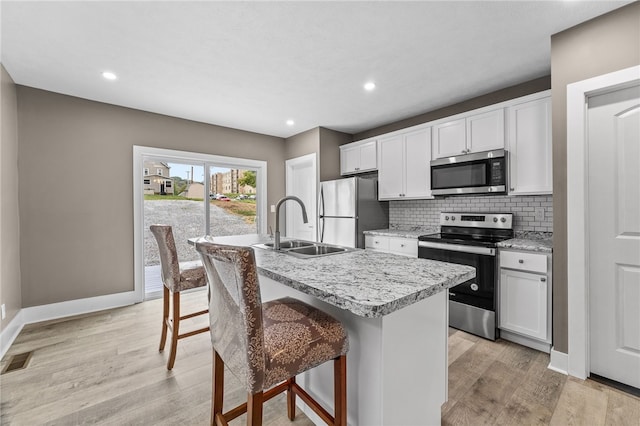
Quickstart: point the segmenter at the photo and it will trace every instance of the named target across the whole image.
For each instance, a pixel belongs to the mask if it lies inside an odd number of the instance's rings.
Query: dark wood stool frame
[[[223,414],[224,376],[224,362],[215,350],[213,352],[212,385],[211,425],[220,426],[227,426],[228,422],[246,413],[248,426],[257,426],[262,425],[263,403],[269,400],[283,392],[287,391],[287,411],[288,417],[292,422],[295,418],[295,400],[297,394],[323,421],[332,426],[347,426],[346,375],[346,354],[334,359],[334,406],[335,416],[333,416],[296,383],[295,376],[264,392],[248,393],[248,401]]]

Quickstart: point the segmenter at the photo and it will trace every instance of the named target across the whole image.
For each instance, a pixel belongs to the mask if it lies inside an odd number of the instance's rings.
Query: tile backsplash
[[[452,197],[438,198],[431,200],[420,200],[390,201],[389,208],[389,221],[391,229],[407,229],[419,227],[439,226],[439,216],[441,212],[464,212],[468,211],[493,213],[497,212],[514,213],[514,228],[515,232],[528,231],[553,232],[553,204],[551,195],[541,195],[539,196],[491,196],[469,197]]]

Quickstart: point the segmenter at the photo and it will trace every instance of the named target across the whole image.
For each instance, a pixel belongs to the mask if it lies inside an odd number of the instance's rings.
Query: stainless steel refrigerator
[[[377,198],[377,179],[373,179],[357,177],[321,182],[320,187],[318,220],[319,218],[318,240],[325,243],[351,247],[364,248],[364,236],[363,231],[368,230],[388,228],[388,202],[380,202]]]

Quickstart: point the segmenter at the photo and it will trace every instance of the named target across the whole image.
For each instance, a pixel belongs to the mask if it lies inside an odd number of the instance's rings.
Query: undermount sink
[[[351,248],[329,245],[321,243],[299,240],[288,240],[280,242],[280,252],[300,258],[307,258],[323,256],[349,252],[355,250]],[[266,243],[262,244],[257,244],[253,246],[261,249],[274,250],[274,243]]]
[[[313,245],[305,247],[295,248],[288,251],[290,254],[294,254],[306,256],[319,256],[338,253],[347,252],[348,250],[347,248],[331,246],[319,245]]]
[[[282,241],[280,244],[281,249],[287,249],[301,247],[305,247],[312,246],[315,244],[312,242],[305,241],[299,240],[291,240],[287,241]],[[273,249],[274,243],[265,243],[264,246]]]

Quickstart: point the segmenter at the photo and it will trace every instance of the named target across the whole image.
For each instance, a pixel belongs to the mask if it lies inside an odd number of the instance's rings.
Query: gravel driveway
[[[156,265],[160,264],[157,246],[155,239],[149,230],[149,226],[153,224],[167,224],[173,226],[174,237],[180,261],[198,260],[199,256],[193,247],[188,244],[187,239],[204,235],[204,205],[203,201],[179,200],[144,200],[144,217],[145,233],[144,238],[145,266]],[[228,213],[223,209],[214,205],[210,205],[211,227],[211,235],[220,236],[249,234],[256,233],[256,226],[246,223],[243,217]]]

